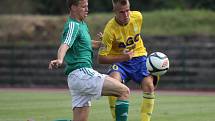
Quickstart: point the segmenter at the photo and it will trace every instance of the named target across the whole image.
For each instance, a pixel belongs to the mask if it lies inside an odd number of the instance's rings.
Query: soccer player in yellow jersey
[[[130,4],[128,0],[112,0],[113,5],[113,9],[115,16],[108,22],[106,26],[102,37],[102,41],[103,45],[100,47],[98,59],[100,64],[112,64],[112,69],[108,72],[110,76],[122,82],[126,80],[132,80],[137,83],[140,84],[143,92],[143,98],[141,108],[141,121],[150,121],[151,115],[153,110],[155,97],[154,92],[158,79],[159,78],[154,76],[150,75],[146,68],[146,60],[147,52],[142,39],[140,35],[141,31],[143,18],[141,13],[137,11],[130,11]],[[116,97],[109,97],[109,102],[113,118],[115,119],[115,104]]]

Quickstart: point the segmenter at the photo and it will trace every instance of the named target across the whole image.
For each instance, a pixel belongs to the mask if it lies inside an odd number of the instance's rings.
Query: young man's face
[[[87,17],[88,13],[88,0],[80,0],[78,5],[77,6],[73,6],[75,7],[75,11],[77,15],[79,20],[82,20]]]
[[[126,5],[121,6],[123,5],[116,5],[114,9],[116,16],[117,21],[121,23],[119,24],[127,24],[129,22],[130,12],[130,7],[128,4]]]

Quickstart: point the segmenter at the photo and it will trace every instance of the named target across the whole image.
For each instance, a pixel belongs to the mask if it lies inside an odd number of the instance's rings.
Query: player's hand
[[[48,69],[49,68],[51,70],[54,68],[59,68],[62,64],[64,62],[58,59],[50,61]]]
[[[136,45],[135,42],[134,44],[127,46],[126,45],[126,49],[133,50],[131,49],[135,49]]]
[[[97,33],[95,40],[97,41],[101,41],[103,36],[103,34],[104,33],[101,32]]]
[[[100,32],[96,35],[96,37],[92,42],[93,49],[94,47],[96,49],[101,47],[102,43],[102,38],[103,34],[104,33]]]
[[[129,60],[133,58],[134,54],[134,50],[132,49],[133,50],[125,49],[124,49],[123,53],[128,55],[129,56]]]

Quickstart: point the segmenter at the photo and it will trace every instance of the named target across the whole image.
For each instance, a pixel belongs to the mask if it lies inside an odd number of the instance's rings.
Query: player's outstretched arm
[[[131,59],[133,59],[131,58],[135,55],[134,54],[133,50],[129,50],[131,51],[125,51],[123,54],[115,56],[109,55],[100,55],[98,56],[98,60],[100,64],[111,64],[119,62],[127,61]]]
[[[69,46],[65,44],[61,44],[58,50],[57,59],[53,60],[49,62],[49,69],[57,68],[61,66],[63,62],[64,57],[66,53],[69,48]]]

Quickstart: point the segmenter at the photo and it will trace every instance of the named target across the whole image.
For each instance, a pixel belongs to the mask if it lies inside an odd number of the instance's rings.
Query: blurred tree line
[[[52,15],[63,14],[67,13],[67,11],[66,0],[1,0],[0,3],[0,14],[45,14]],[[215,11],[215,0],[130,0],[132,10],[149,11],[164,9],[180,9],[182,10],[187,9],[205,9]],[[111,12],[112,8],[111,0],[89,0],[89,9],[91,13],[96,12]]]

